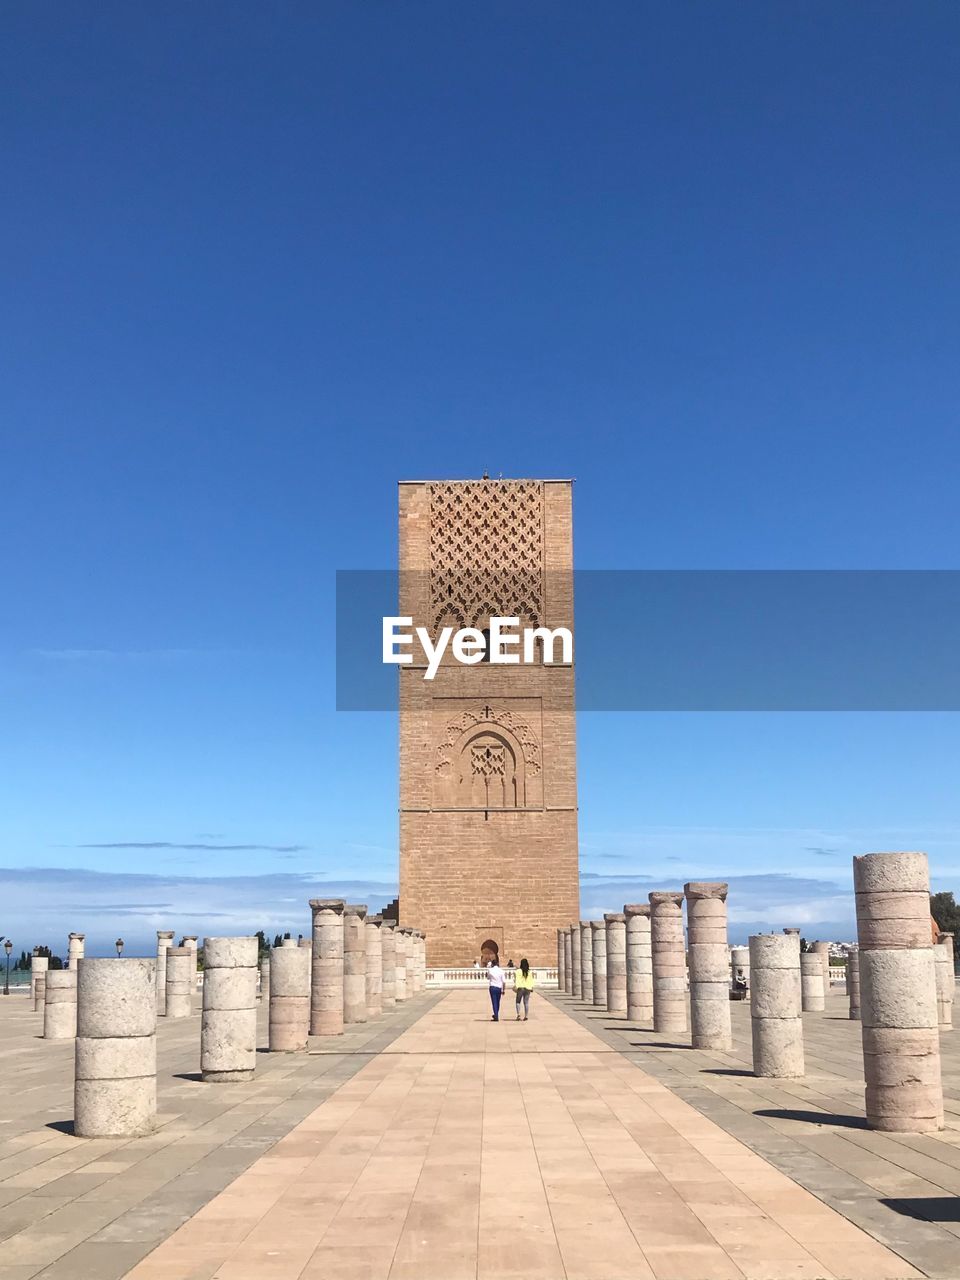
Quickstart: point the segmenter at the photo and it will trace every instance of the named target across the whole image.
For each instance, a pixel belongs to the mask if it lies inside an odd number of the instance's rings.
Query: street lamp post
[[[117,952],[117,956],[120,957],[122,954],[124,946],[124,941],[122,938],[118,938],[115,943],[116,948]]]
[[[9,938],[4,941],[4,950],[6,954],[6,975],[3,995],[7,996],[10,994],[9,985],[10,958],[13,945]]]

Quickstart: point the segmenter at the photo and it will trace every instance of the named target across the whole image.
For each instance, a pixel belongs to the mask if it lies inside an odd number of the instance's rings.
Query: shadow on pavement
[[[960,1197],[953,1196],[943,1197],[922,1197],[907,1199],[882,1199],[878,1202],[902,1215],[938,1223],[948,1222],[952,1223],[960,1222]]]
[[[864,1129],[868,1128],[866,1119],[862,1117],[821,1112],[784,1109],[763,1109],[752,1112],[755,1116],[798,1121],[820,1125]]]

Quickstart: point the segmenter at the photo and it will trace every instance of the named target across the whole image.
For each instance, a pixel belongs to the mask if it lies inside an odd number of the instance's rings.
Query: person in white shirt
[[[499,1021],[499,1011],[506,980],[504,971],[497,962],[489,962],[487,969],[490,996],[493,1012],[492,1021]]]

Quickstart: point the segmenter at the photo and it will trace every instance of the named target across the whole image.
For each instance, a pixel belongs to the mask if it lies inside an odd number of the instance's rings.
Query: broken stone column
[[[938,1012],[938,1023],[940,1032],[952,1030],[952,1013],[954,997],[953,943],[953,934],[941,933],[934,949],[936,988]],[[50,990],[48,977],[47,999]]]
[[[108,958],[77,961],[77,1036],[75,1048],[74,1131],[78,1137],[134,1137],[148,1134],[154,1127],[157,1107],[156,1092],[156,989],[155,960]]]
[[[33,1011],[43,1011],[46,986],[46,979],[49,967],[49,958],[45,956],[34,955],[31,960],[31,984],[33,999]]]
[[[419,956],[418,931],[412,927],[408,927],[406,932],[407,980],[407,988],[408,998],[411,998],[419,992]]]
[[[365,904],[346,904],[343,917],[343,1020],[345,1024],[363,1023],[367,1020],[366,1003],[366,949],[364,924],[367,908]]]
[[[73,1039],[77,1032],[77,971],[68,970],[51,970],[46,973],[43,1033],[45,1039]]]
[[[194,953],[187,947],[169,947],[165,953],[166,972],[165,991],[165,1015],[169,1018],[182,1018],[191,1016],[193,1002],[192,997],[195,984],[195,975],[193,968],[195,961]]]
[[[419,982],[418,975],[418,949],[417,930],[412,927],[408,927],[406,936],[407,940],[407,976],[408,998],[418,993]]]
[[[807,1012],[822,1012],[825,1008],[822,959],[818,953],[811,951],[801,953],[800,961],[802,1011]]]
[[[419,992],[419,976],[418,931],[410,926],[407,930],[407,977],[408,999]]]
[[[582,925],[580,921],[570,925],[571,949],[571,963],[572,969],[570,994],[577,999],[581,998],[582,992],[583,959],[582,954]]]
[[[408,989],[408,929],[398,926],[395,931],[396,947],[395,986],[395,997],[397,1003],[405,1002],[409,997],[410,993]]]
[[[860,994],[859,947],[855,945],[849,948],[847,955],[846,978],[846,989],[849,1000],[849,1019],[854,1020],[861,1020]]]
[[[383,1004],[383,965],[381,935],[382,917],[378,914],[366,918],[364,926],[364,934],[366,953],[365,978],[367,1018],[376,1018],[381,1015]]]
[[[606,932],[604,920],[590,922],[592,957],[592,979],[593,1005],[603,1008],[606,1004]]]
[[[310,1025],[311,979],[310,952],[302,947],[278,948],[272,965],[268,1018],[268,1047],[271,1052],[298,1052],[306,1049]]]
[[[653,1024],[653,983],[650,914],[650,904],[625,904],[624,909],[626,920],[627,1002],[627,1018],[632,1021]]]
[[[733,986],[737,986],[738,982],[742,981],[749,990],[750,984],[750,956],[749,947],[733,947],[730,952],[731,981]]]
[[[684,887],[687,909],[690,986],[691,1045],[696,1049],[727,1051],[732,1048],[730,1005],[730,968],[726,901],[728,884],[720,882],[689,882]]]
[[[344,922],[345,902],[341,899],[313,899],[310,903],[312,914],[310,1035],[342,1035],[344,1023],[343,1005],[344,995]]]
[[[307,950],[311,958],[310,962],[311,970],[311,991],[313,988],[313,976],[314,948],[315,942],[313,934],[313,930],[311,927],[311,933],[308,937],[299,936],[297,940],[289,945],[302,949]]]
[[[812,947],[813,952],[820,956],[822,967],[824,994],[825,997],[829,996],[830,990],[830,977],[829,973],[830,963],[830,946],[829,942],[815,941]]]
[[[206,937],[204,941],[204,972],[201,1035],[201,1069],[203,1080],[210,1082],[232,1082],[253,1079],[256,1062],[256,1004],[258,941],[256,936],[219,938]]]
[[[408,936],[408,944],[411,961],[411,966],[409,970],[409,982],[412,994],[419,994],[425,987],[425,968],[424,957],[425,945],[423,936],[420,930],[411,927]]]
[[[584,1003],[593,1004],[593,930],[589,921],[579,921],[580,949],[580,998]]]
[[[627,1012],[626,943],[626,917],[624,913],[608,913],[604,916],[606,939],[605,945],[606,957],[606,992],[605,997],[607,1010],[612,1016],[625,1017]]]
[[[654,1030],[659,1033],[676,1034],[687,1031],[686,993],[686,963],[684,947],[682,913],[683,893],[674,891],[656,891],[649,894],[651,910],[651,935],[653,990]]]
[[[68,969],[76,971],[80,959],[84,959],[85,949],[85,934],[81,933],[70,933],[68,939]]]
[[[403,927],[401,931],[401,937],[404,975],[403,973],[404,1000],[411,1000],[414,994],[414,977],[413,973],[414,961],[412,931],[410,927]]]
[[[868,1123],[875,1129],[896,1132],[928,1132],[943,1128],[943,1114],[934,949],[930,926],[929,875],[926,855],[918,852],[868,854],[852,859],[860,953],[861,1023],[866,1087],[865,1106]]]
[[[166,1010],[166,952],[173,944],[174,931],[157,931],[156,987],[156,1002],[158,1015],[165,1016]]]
[[[801,932],[800,928],[783,928],[782,932],[785,935],[791,936],[795,936],[799,939]]]
[[[260,976],[258,994],[261,1003],[269,1001],[270,990],[272,953],[272,948],[268,948],[264,952],[260,960]]]
[[[557,980],[558,991],[564,991],[566,978],[565,967],[565,958],[564,931],[558,928],[557,933],[557,962],[558,982]]]
[[[396,939],[396,928],[394,922],[384,919],[381,925],[380,934],[382,961],[382,977],[381,998],[383,1009],[392,1009],[396,1002],[396,972],[397,962]]]
[[[181,945],[190,949],[192,953],[191,986],[191,996],[195,995],[197,988],[198,962],[198,937],[195,935],[185,935],[182,940]]]
[[[799,933],[785,931],[784,935],[756,935],[749,938],[751,985],[750,1005],[754,1073],[758,1076],[776,1078],[802,1077],[805,1071],[801,1011],[801,983]]]

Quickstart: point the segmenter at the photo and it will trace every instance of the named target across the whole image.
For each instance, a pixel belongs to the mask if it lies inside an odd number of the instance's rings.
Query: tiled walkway
[[[432,993],[423,994],[337,1039],[335,1052],[322,1055],[258,1053],[256,1080],[242,1084],[207,1084],[198,1080],[200,1013],[178,1021],[158,1021],[158,1112],[156,1132],[142,1138],[83,1140],[72,1136],[73,1042],[41,1039],[42,1017],[21,992],[0,1001],[0,1175],[0,1280],[117,1280],[288,1133],[417,1018],[435,999]],[[259,1043],[266,1043],[266,1009],[260,1006]]]
[[[787,1280],[905,1280],[920,1273],[773,1167],[556,1006],[540,999],[530,1023],[489,1023],[483,992],[454,991],[440,1001],[131,1271],[130,1280],[478,1280]]]
[[[728,1052],[693,1051],[681,1043],[686,1037],[661,1036],[555,992],[547,996],[612,1047],[617,1049],[723,1129],[928,1275],[943,1280],[960,1278],[960,1031],[941,1033],[940,1044],[946,1127],[936,1134],[881,1133],[866,1127],[860,1022],[848,1020],[848,1001],[840,986],[833,987],[825,1012],[803,1014],[806,1075],[799,1080],[763,1080],[753,1076],[749,1004],[731,1003],[734,1048]]]

